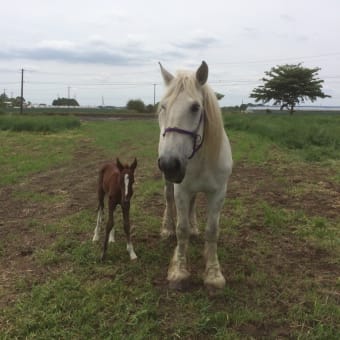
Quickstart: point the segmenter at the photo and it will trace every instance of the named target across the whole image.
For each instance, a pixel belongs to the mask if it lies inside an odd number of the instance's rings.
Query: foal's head
[[[116,163],[118,168],[120,172],[120,182],[121,196],[121,200],[122,204],[130,202],[130,200],[133,194],[134,172],[137,166],[137,161],[136,157],[131,165],[126,165],[128,164],[123,165],[117,157]]]

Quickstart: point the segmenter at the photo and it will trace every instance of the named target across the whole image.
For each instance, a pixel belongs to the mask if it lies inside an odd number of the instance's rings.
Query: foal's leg
[[[129,217],[130,203],[124,203],[123,205],[122,203],[123,218],[124,228],[127,240],[127,250],[130,256],[130,259],[133,260],[137,259],[137,256],[134,251],[133,245],[130,238],[130,219]]]
[[[189,214],[190,222],[190,235],[195,236],[199,235],[196,212],[196,202],[195,204],[196,195],[194,195],[190,201],[190,210]]]
[[[177,289],[182,289],[186,282],[190,274],[187,269],[187,260],[186,256],[188,245],[190,230],[189,212],[190,206],[190,201],[191,197],[185,192],[179,192],[176,186],[175,191],[175,195],[177,214],[177,228],[176,226],[177,245],[175,251],[168,270],[168,274],[167,278],[169,282],[170,288]]]
[[[101,225],[101,224],[103,220],[103,208],[100,206],[98,206],[97,222],[96,225],[94,232],[94,235],[92,241],[95,242],[99,240]]]
[[[98,210],[96,227],[94,231],[94,235],[92,241],[95,242],[99,240],[101,226],[102,220],[103,222],[104,204],[104,199],[105,193],[102,187],[100,185],[98,188],[98,205],[97,212]]]
[[[221,272],[220,266],[217,254],[217,244],[219,233],[219,225],[220,211],[223,205],[225,194],[225,190],[222,190],[216,193],[212,193],[208,195],[208,220],[205,233],[205,247],[204,252],[206,263],[206,267],[204,277],[204,283],[208,289],[222,289],[225,285],[225,279]]]
[[[113,216],[116,205],[111,202],[109,202],[108,207],[109,205],[108,217],[108,221],[106,226],[105,235],[103,246],[103,250],[101,259],[104,260],[106,255],[107,248],[110,234],[113,228],[114,222],[114,216]]]
[[[161,230],[161,237],[163,238],[167,238],[170,236],[175,234],[175,212],[174,189],[174,184],[170,182],[166,181],[165,182],[164,193],[165,201],[165,205],[166,203]]]

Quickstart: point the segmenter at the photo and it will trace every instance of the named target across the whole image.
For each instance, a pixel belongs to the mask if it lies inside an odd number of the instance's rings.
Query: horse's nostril
[[[175,158],[173,161],[173,168],[175,172],[179,171],[181,168],[181,164],[179,160],[180,159]]]
[[[165,159],[161,157],[161,158],[158,159],[158,163],[159,169],[163,172],[167,172],[176,173],[180,171],[182,166],[180,161],[178,158],[172,157],[168,159]]]

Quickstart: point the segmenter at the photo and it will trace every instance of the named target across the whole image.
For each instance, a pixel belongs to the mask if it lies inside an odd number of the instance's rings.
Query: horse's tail
[[[103,179],[105,170],[105,166],[103,166],[100,170],[99,172],[97,189],[98,201],[98,206],[97,211],[105,209],[104,208],[104,202],[105,192],[103,186]]]

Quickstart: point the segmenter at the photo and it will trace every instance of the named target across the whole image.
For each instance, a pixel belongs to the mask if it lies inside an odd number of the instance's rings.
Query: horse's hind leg
[[[175,234],[175,212],[174,191],[174,187],[173,183],[166,181],[165,182],[164,192],[165,204],[165,208],[161,230],[161,237],[165,239],[169,237],[170,236]]]
[[[115,207],[115,205],[112,205],[110,202],[109,204],[108,221],[106,227],[104,240],[103,245],[103,250],[101,259],[104,260],[106,256],[106,254],[109,238],[111,232],[113,228],[114,223],[114,219],[113,215]]]
[[[137,255],[135,253],[132,242],[131,243],[130,226],[130,219],[129,217],[130,203],[126,203],[122,205],[123,217],[124,228],[126,236],[127,242],[127,250],[129,254],[131,260],[135,260],[137,259]]]
[[[219,223],[220,211],[223,205],[225,194],[225,190],[221,190],[220,192],[213,194],[208,195],[208,222],[206,227],[205,236],[205,247],[204,252],[206,263],[206,267],[204,277],[204,282],[207,288],[212,290],[216,290],[221,289],[225,286],[225,279],[221,272],[220,266],[217,254],[217,242],[219,234]]]

